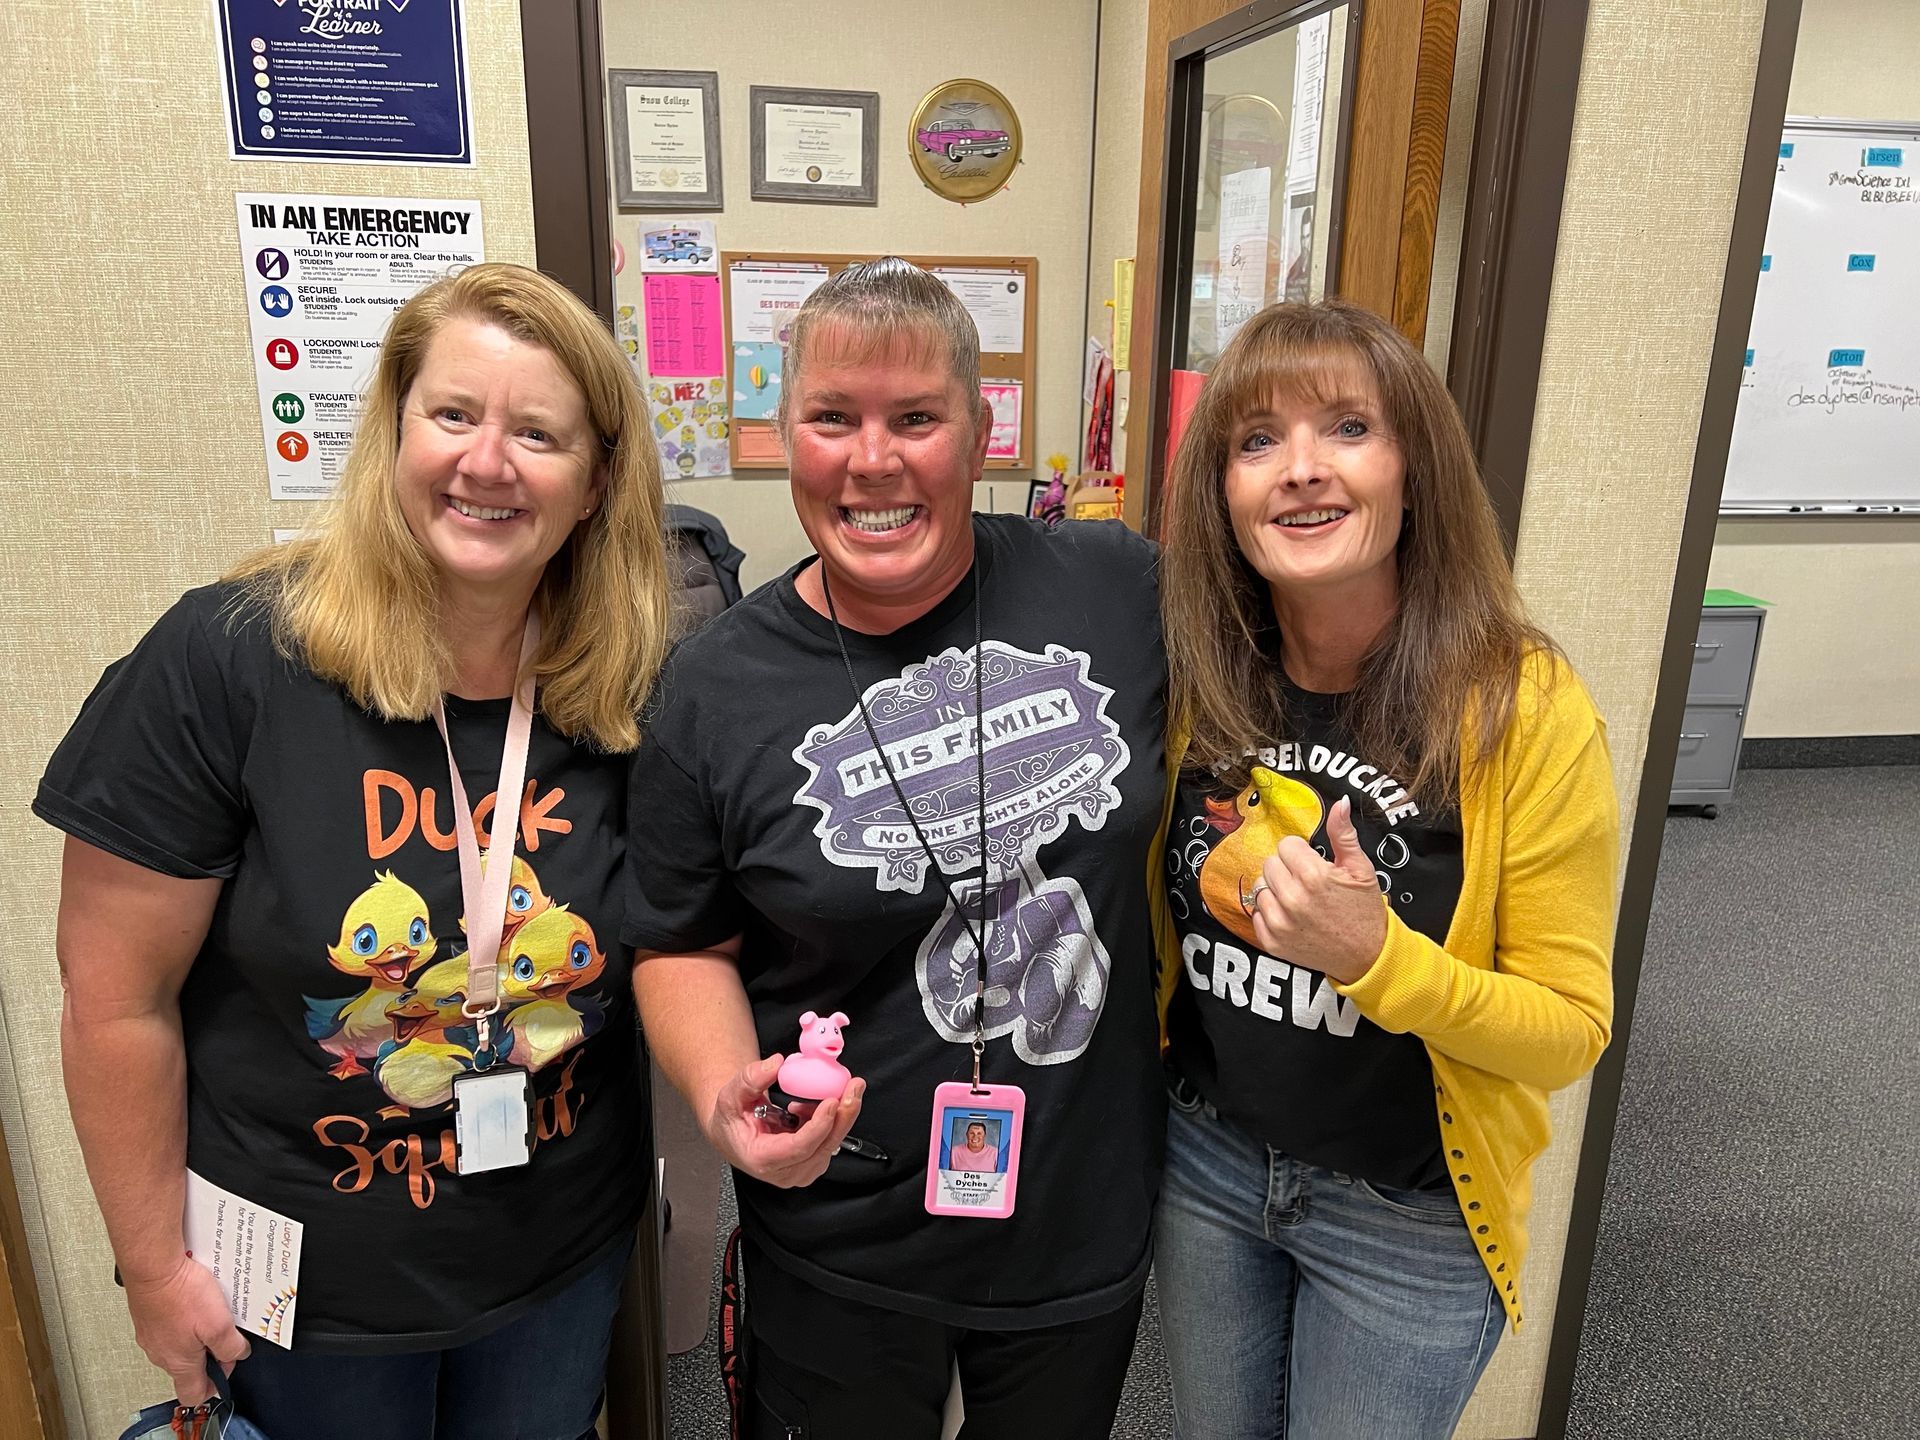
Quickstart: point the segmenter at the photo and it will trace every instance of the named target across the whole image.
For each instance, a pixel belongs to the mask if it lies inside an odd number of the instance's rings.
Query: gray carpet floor
[[[1920,767],[1746,771],[1717,822],[1678,813],[1670,818],[1627,1064],[1575,1389],[1572,1440],[1784,1440],[1788,1437],[1906,1440],[1920,1433],[1920,1199],[1920,949],[1914,915],[1920,896]]]
[[[1860,769],[1747,771],[1718,822],[1678,813],[1669,819],[1569,1425],[1569,1440],[1907,1440],[1920,1434],[1920,1053],[1920,947],[1913,918],[1920,901],[1920,766]],[[1162,1440],[1172,1432],[1166,1372],[1151,1289],[1113,1440]],[[672,1440],[725,1440],[727,1423],[711,1329],[701,1348],[669,1361]],[[722,1192],[721,1235],[734,1223],[730,1187]]]

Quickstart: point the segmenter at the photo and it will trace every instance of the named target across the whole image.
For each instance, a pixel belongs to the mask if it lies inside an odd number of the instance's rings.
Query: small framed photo
[[[723,206],[718,83],[717,72],[617,69],[608,71],[608,118],[614,141],[616,202],[622,209],[718,210]]]
[[[750,196],[755,200],[877,205],[879,94],[871,92],[750,86]]]

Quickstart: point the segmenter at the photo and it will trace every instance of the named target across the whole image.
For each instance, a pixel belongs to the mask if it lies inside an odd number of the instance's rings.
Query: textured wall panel
[[[184,588],[209,580],[237,556],[311,512],[268,499],[232,195],[241,190],[468,197],[482,200],[492,258],[533,260],[518,4],[513,0],[466,0],[477,166],[471,169],[227,161],[212,7],[203,0],[16,0],[0,10],[9,122],[8,154],[0,175],[0,258],[10,282],[0,303],[0,448],[12,521],[0,542],[0,662],[11,681],[0,704],[0,843],[10,856],[0,913],[9,942],[0,953],[0,1100],[73,1436],[115,1436],[133,1405],[159,1396],[162,1381],[135,1349],[59,1086],[53,926],[59,839],[26,809],[47,754],[97,677]]]
[[[1765,0],[1697,0],[1683,9],[1661,10],[1627,0],[1592,0],[1535,419],[1517,563],[1521,585],[1533,615],[1564,644],[1608,720],[1627,833],[1644,756],[1742,160]],[[1534,1432],[1586,1101],[1585,1084],[1555,1097],[1556,1143],[1537,1167],[1526,1323],[1500,1350],[1459,1432],[1472,1440],[1502,1440]]]

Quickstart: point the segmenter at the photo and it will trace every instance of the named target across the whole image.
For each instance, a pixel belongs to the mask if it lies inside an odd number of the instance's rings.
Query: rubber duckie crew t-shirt
[[[844,1064],[869,1084],[855,1133],[886,1151],[884,1163],[844,1152],[812,1186],[784,1190],[739,1176],[740,1213],[750,1239],[777,1265],[832,1294],[957,1325],[1007,1330],[1064,1323],[1117,1309],[1144,1283],[1164,1137],[1147,883],[1164,802],[1164,686],[1153,547],[1115,522],[1044,527],[1020,517],[977,516],[990,889],[984,1082],[1021,1086],[1027,1101],[1015,1213],[1005,1220],[930,1216],[924,1203],[934,1087],[970,1078],[977,954],[904,814],[863,724],[830,621],[797,595],[797,567],[704,627],[670,661],[635,769],[627,939],[640,949],[684,953],[743,936],[739,965],[763,1053],[793,1053],[802,1012],[846,1012]],[[928,614],[886,636],[845,631],[845,644],[884,751],[959,901],[972,913],[981,895],[975,745],[974,583],[971,574]]]
[[[1432,1099],[1432,1069],[1423,1043],[1414,1035],[1389,1033],[1365,1018],[1325,975],[1258,949],[1249,901],[1263,864],[1287,835],[1303,836],[1326,859],[1331,854],[1325,831],[1326,814],[1342,796],[1349,798],[1357,835],[1396,914],[1411,928],[1444,944],[1463,881],[1458,807],[1429,815],[1394,777],[1357,752],[1338,712],[1339,698],[1282,685],[1295,737],[1252,756],[1251,781],[1237,792],[1189,769],[1180,775],[1166,854],[1170,905],[1181,946],[1182,974],[1168,1010],[1169,1061],[1223,1117],[1246,1134],[1303,1161],[1396,1189],[1438,1188],[1448,1184]]]
[[[294,1348],[367,1351],[435,1350],[475,1337],[573,1279],[631,1230],[644,1196],[647,1131],[639,1095],[629,953],[619,942],[628,760],[567,741],[535,713],[500,963],[500,1043],[532,1076],[536,1110],[532,1163],[466,1177],[454,1174],[451,1081],[472,1068],[477,1035],[461,1014],[468,967],[446,753],[433,721],[386,723],[275,650],[264,610],[233,585],[189,591],[98,684],[48,766],[33,807],[42,818],[83,841],[164,875],[224,880],[208,934],[179,997],[188,1063],[188,1167],[214,1183],[304,1224]],[[483,848],[487,843],[510,701],[446,699],[447,721]]]

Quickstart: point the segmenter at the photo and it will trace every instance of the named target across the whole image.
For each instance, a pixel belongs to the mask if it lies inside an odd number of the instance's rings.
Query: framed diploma
[[[723,207],[717,71],[609,70],[609,119],[614,139],[616,204],[625,209],[717,210]]]
[[[868,92],[754,86],[750,88],[751,152],[750,196],[756,200],[877,205],[877,183],[879,94]]]

